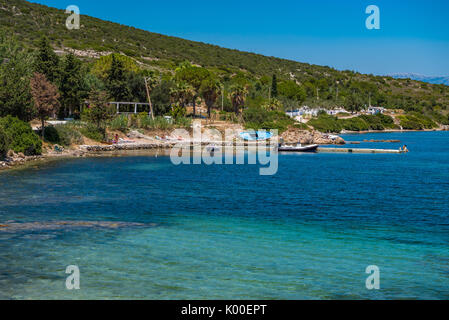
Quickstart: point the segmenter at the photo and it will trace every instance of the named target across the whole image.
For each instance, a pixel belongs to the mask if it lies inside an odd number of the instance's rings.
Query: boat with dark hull
[[[305,145],[299,144],[297,145],[280,145],[278,148],[278,152],[305,152],[312,153],[317,152],[319,145],[316,144],[312,145]]]

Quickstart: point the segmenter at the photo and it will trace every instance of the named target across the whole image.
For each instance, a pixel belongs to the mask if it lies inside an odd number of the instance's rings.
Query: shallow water
[[[0,228],[0,299],[332,299],[449,299],[449,132],[418,133],[383,133],[345,136],[345,140],[360,141],[367,139],[400,139],[401,143],[363,143],[355,147],[395,148],[406,143],[412,152],[408,154],[280,154],[278,174],[274,176],[259,176],[259,167],[254,165],[208,166],[204,165],[174,166],[167,157],[142,156],[134,157],[80,159],[49,163],[36,168],[0,173],[0,224],[51,225],[59,221],[102,222],[115,228],[101,228],[95,224],[81,228],[19,228],[10,233]],[[81,290],[69,291],[65,287],[67,265],[78,265],[81,273]],[[378,265],[381,272],[381,290],[367,291],[365,268],[370,265]]]

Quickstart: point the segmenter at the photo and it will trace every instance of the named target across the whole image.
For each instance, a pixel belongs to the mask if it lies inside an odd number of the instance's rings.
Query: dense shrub
[[[398,128],[396,124],[394,123],[394,119],[390,116],[389,116],[382,114],[378,114],[374,116],[374,117],[378,118],[382,124],[386,129],[396,129]]]
[[[364,121],[368,126],[370,130],[384,130],[385,128],[384,124],[382,123],[382,119],[376,115],[363,115],[359,117],[358,118]]]
[[[165,118],[161,117],[157,117],[153,120],[151,117],[147,116],[146,117],[142,117],[140,120],[140,124],[141,128],[148,129],[163,129],[161,130],[167,129],[171,127],[171,125]]]
[[[117,130],[121,131],[125,133],[127,132],[128,128],[129,119],[127,115],[117,115],[109,124],[109,128],[113,130]]]
[[[55,127],[50,126],[45,128],[44,137],[45,141],[47,141],[55,144],[59,144],[59,135]],[[40,133],[41,135],[41,131],[40,129]]]
[[[293,127],[299,129],[304,130],[308,130],[310,129],[308,125],[304,123],[298,123],[294,125],[293,126]]]
[[[59,144],[65,146],[69,146],[73,144],[82,144],[83,140],[82,136],[78,130],[73,127],[69,125],[58,125],[53,127],[47,127],[45,130],[45,140],[55,144]]]
[[[403,129],[410,130],[422,130],[424,129],[421,123],[416,118],[407,116],[399,116],[400,122],[400,124]]]
[[[326,114],[321,114],[318,118],[310,120],[308,124],[313,126],[317,130],[328,133],[332,132],[337,133],[341,132],[341,130],[356,131],[379,130],[392,129],[397,128],[392,117],[380,114],[374,115],[361,115],[361,116],[348,119],[338,119],[334,117],[330,116]]]
[[[245,122],[245,126],[247,129],[260,130],[258,129],[273,130],[271,129],[277,130],[281,133],[287,130],[289,126],[293,125],[295,123],[294,120],[287,116],[285,113],[277,111],[270,111],[260,107],[250,107],[245,109],[243,113],[243,118]]]
[[[337,120],[341,125],[343,129],[350,131],[366,131],[370,129],[370,127],[363,119],[359,117],[355,117],[355,118],[346,119],[342,120]],[[380,126],[380,129],[376,129],[378,130],[382,130],[384,126]]]
[[[219,119],[222,121],[229,121],[235,123],[239,122],[238,121],[238,118],[234,112],[219,111]]]
[[[175,124],[177,127],[184,128],[190,128],[192,124],[192,119],[190,118],[185,117],[182,117],[175,119]]]
[[[424,115],[417,112],[413,112],[411,115],[411,116],[416,118],[422,124],[425,129],[431,129],[436,128],[439,126],[429,117]]]
[[[0,159],[3,159],[6,155],[9,149],[9,138],[2,128],[0,126]]]
[[[91,123],[87,123],[85,124],[79,128],[80,133],[82,134],[86,137],[93,140],[98,141],[103,141],[104,139],[104,133],[102,129],[98,127]]]
[[[433,121],[434,121],[443,125],[449,125],[449,115],[444,115],[440,113],[436,112],[432,112],[430,115]]]
[[[337,119],[336,117],[330,116],[326,114],[322,114],[317,118],[311,120],[307,123],[312,126],[317,130],[326,133],[337,133],[341,132],[342,128],[341,124]]]
[[[411,114],[404,115],[397,117],[400,119],[400,123],[403,129],[410,130],[420,130],[436,128],[438,126],[437,125],[433,120],[426,116],[415,113],[411,113]]]
[[[178,104],[175,104],[172,109],[171,112],[171,116],[175,119],[186,116],[186,108]]]
[[[10,142],[9,148],[18,153],[19,152],[23,153],[28,156],[41,154],[42,150],[42,142],[38,136],[33,132],[31,126],[27,123],[22,121],[15,117],[9,116],[0,119],[0,127],[2,127],[4,132],[8,138]]]

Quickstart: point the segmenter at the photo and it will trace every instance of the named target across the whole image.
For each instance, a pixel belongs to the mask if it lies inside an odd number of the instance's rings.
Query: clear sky
[[[225,1],[213,0],[67,0],[34,0],[33,2],[64,9],[69,5],[77,5],[84,14],[150,31],[218,45],[231,48],[321,65],[325,65],[340,69],[349,69],[364,73],[385,74],[410,72],[433,76],[438,75],[449,75],[449,0],[374,0],[370,1],[356,0],[229,0]],[[364,12],[368,5],[377,5],[380,10],[380,30],[368,30],[364,24],[369,15]]]

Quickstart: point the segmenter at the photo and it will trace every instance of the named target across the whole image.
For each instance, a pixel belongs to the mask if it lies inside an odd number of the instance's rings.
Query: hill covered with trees
[[[194,116],[198,105],[206,107],[208,116],[219,112],[221,118],[230,121],[242,121],[247,127],[274,128],[285,130],[293,122],[285,116],[284,111],[304,105],[328,108],[342,106],[351,111],[358,111],[369,104],[392,109],[403,109],[410,116],[403,121],[415,123],[420,115],[438,124],[449,124],[449,87],[406,79],[366,75],[351,71],[340,71],[329,67],[313,65],[224,48],[212,45],[158,34],[82,15],[80,30],[68,30],[64,24],[68,16],[65,11],[20,0],[0,0],[0,116],[14,116],[27,122],[39,115],[30,87],[30,80],[34,77],[57,88],[56,96],[61,105],[55,111],[60,118],[69,116],[82,117],[81,111],[85,101],[95,100],[98,106],[103,106],[102,101],[97,101],[100,97],[104,100],[148,102],[144,78],[148,81],[155,116],[170,114],[182,123],[186,115],[186,106],[193,106]],[[117,127],[126,127],[125,121],[108,116],[105,109],[99,113],[106,121],[101,127],[101,137],[105,134],[106,122],[113,121]],[[354,120],[336,125],[342,128],[357,126]],[[378,127],[377,120],[372,124],[365,118],[363,126]],[[158,119],[141,119],[143,123],[156,124]],[[336,119],[322,119],[316,125],[331,123]],[[85,113],[86,118],[94,116]]]

